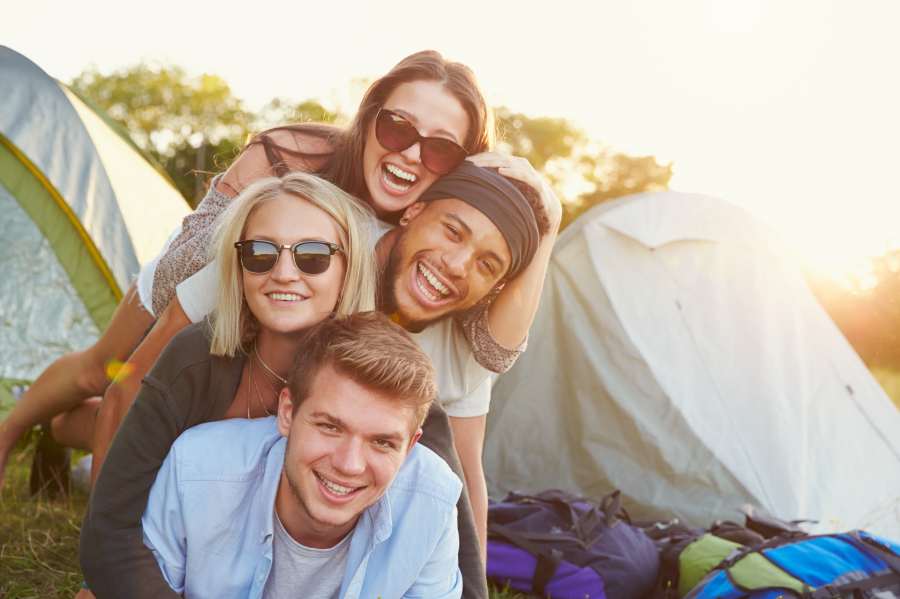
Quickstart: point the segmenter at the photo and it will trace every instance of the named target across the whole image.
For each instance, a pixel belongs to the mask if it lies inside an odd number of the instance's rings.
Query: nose
[[[274,268],[271,272],[271,278],[279,282],[291,282],[299,280],[301,274],[299,270],[293,262],[293,256],[289,248],[282,248],[281,252]]]
[[[466,276],[471,263],[473,259],[473,252],[467,248],[463,247],[457,247],[443,253],[441,257],[446,273],[452,277],[458,279],[464,279]]]
[[[419,164],[421,161],[421,142],[417,142],[405,150],[400,153],[408,163],[413,164]]]
[[[366,470],[366,466],[363,443],[362,439],[356,439],[351,437],[343,439],[341,444],[337,447],[332,455],[332,463],[337,472],[343,475],[350,476],[358,476],[363,474]]]

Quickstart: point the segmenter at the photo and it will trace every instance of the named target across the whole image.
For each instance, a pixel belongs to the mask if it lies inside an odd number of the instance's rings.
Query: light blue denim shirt
[[[143,519],[144,542],[153,552],[171,588],[189,598],[259,598],[272,566],[272,551],[274,502],[283,466],[285,439],[277,430],[275,417],[251,421],[239,419],[207,423],[188,430],[177,439],[157,475]],[[341,599],[414,597],[419,598],[460,598],[462,593],[462,579],[458,566],[458,538],[456,504],[463,486],[445,462],[429,449],[417,443],[411,451],[386,494],[361,515],[352,534],[348,560],[340,595]]]

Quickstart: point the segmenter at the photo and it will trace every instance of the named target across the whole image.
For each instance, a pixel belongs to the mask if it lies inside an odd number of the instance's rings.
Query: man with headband
[[[519,337],[498,338],[493,321],[489,331],[476,331],[470,338],[489,337],[486,345],[507,347],[511,353],[524,350],[526,332],[537,304],[553,239],[560,219],[548,217],[534,181],[513,179],[515,162],[506,170],[510,177],[467,161],[434,183],[416,202],[405,210],[397,227],[378,221],[380,229],[373,236],[377,262],[383,273],[379,286],[378,308],[407,329],[433,362],[437,372],[438,399],[449,416],[456,450],[460,459],[479,534],[482,556],[486,554],[487,491],[481,461],[485,423],[490,401],[490,371],[476,361],[461,325],[475,327],[486,321],[472,316],[487,309],[486,301],[505,283],[515,281],[520,304],[505,313],[529,313]],[[177,287],[179,303],[192,322],[200,322],[212,308],[207,290],[217,288],[207,273],[217,271],[209,265]]]

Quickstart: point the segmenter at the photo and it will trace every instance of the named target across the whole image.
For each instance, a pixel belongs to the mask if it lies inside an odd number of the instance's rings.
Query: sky
[[[490,101],[532,116],[566,117],[584,127],[594,138],[618,150],[674,162],[673,190],[714,195],[743,206],[773,226],[811,266],[832,272],[859,259],[862,251],[878,253],[889,238],[900,239],[900,193],[896,182],[900,160],[900,6],[898,0],[839,2],[828,0],[707,0],[533,1],[373,2],[333,0],[319,3],[273,0],[262,3],[157,0],[153,3],[89,0],[76,3],[53,0],[5,5],[0,23],[0,42],[24,54],[56,78],[66,82],[93,64],[106,73],[146,58],[174,61],[195,73],[215,73],[225,78],[250,108],[257,109],[275,97],[348,101],[353,78],[377,78],[408,54],[430,47],[473,68]]]

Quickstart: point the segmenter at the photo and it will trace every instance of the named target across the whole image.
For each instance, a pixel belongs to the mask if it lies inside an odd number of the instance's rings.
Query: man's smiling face
[[[318,373],[308,396],[294,414],[288,389],[283,390],[278,417],[279,431],[288,438],[281,482],[276,499],[278,514],[288,533],[299,542],[310,547],[332,547],[354,528],[359,515],[387,491],[421,430],[412,431],[414,413],[385,392],[368,389],[328,365]]]
[[[389,285],[390,289],[383,289],[383,310],[399,314],[401,324],[416,323],[412,328],[421,328],[454,312],[471,307],[502,282],[511,261],[509,249],[501,232],[488,217],[472,206],[458,199],[442,199],[426,203],[417,203],[407,209],[408,224],[402,224],[386,266],[383,285]]]

